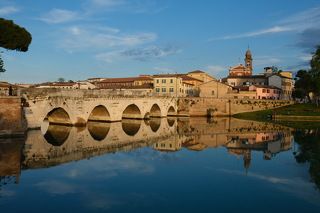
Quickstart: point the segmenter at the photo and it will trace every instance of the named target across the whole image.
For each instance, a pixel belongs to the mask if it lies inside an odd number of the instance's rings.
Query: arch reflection
[[[133,136],[137,134],[141,126],[141,120],[133,120],[123,119],[122,122],[122,128],[125,133],[130,136]]]
[[[157,118],[159,119],[155,118],[151,118],[149,122],[150,127],[153,132],[157,132],[161,125],[161,119]]]
[[[173,118],[167,118],[168,125],[171,127],[174,125],[175,121],[175,119]]]
[[[44,135],[44,137],[48,143],[54,146],[59,146],[63,145],[68,138],[71,130],[71,127],[69,126],[53,125],[49,125],[48,129]]]
[[[108,134],[108,133],[110,129],[110,123],[100,122],[88,122],[87,125],[88,130],[93,139],[97,141],[101,141],[105,139]]]

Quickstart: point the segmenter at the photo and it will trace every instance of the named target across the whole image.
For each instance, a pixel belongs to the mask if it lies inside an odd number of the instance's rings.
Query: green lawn
[[[295,104],[293,105],[277,108],[273,110],[265,110],[253,112],[242,113],[234,115],[233,117],[241,119],[249,120],[264,121],[268,121],[273,122],[275,121],[272,121],[271,117],[274,112],[278,115],[297,116],[320,116],[320,107],[318,107],[314,104]],[[304,127],[308,128],[309,127],[320,127],[320,122],[318,121],[276,121],[276,123],[282,124],[286,126],[294,127],[295,128]]]

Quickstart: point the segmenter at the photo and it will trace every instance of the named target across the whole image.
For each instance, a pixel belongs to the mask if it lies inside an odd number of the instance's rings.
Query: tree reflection
[[[310,163],[309,172],[312,182],[314,182],[319,190],[320,190],[320,133],[318,129],[315,130],[297,130],[294,135],[295,140],[299,145],[299,149],[297,153],[295,153],[295,158],[298,163]]]

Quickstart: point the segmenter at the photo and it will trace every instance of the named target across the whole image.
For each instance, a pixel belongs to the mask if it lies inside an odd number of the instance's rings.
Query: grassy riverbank
[[[265,110],[253,112],[243,113],[237,114],[232,117],[242,119],[249,120],[274,122],[295,128],[303,128],[301,127],[310,128],[314,128],[312,127],[319,128],[320,126],[320,107],[318,107],[314,104],[293,104],[295,105],[286,106],[271,110]],[[275,120],[277,121],[272,120],[272,117],[275,113],[278,118],[280,118]]]

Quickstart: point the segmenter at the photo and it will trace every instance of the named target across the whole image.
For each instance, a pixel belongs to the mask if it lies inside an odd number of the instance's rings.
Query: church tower
[[[246,50],[245,59],[245,66],[247,71],[251,73],[249,74],[252,75],[253,68],[252,63],[252,55],[250,49],[248,48],[247,52]]]

